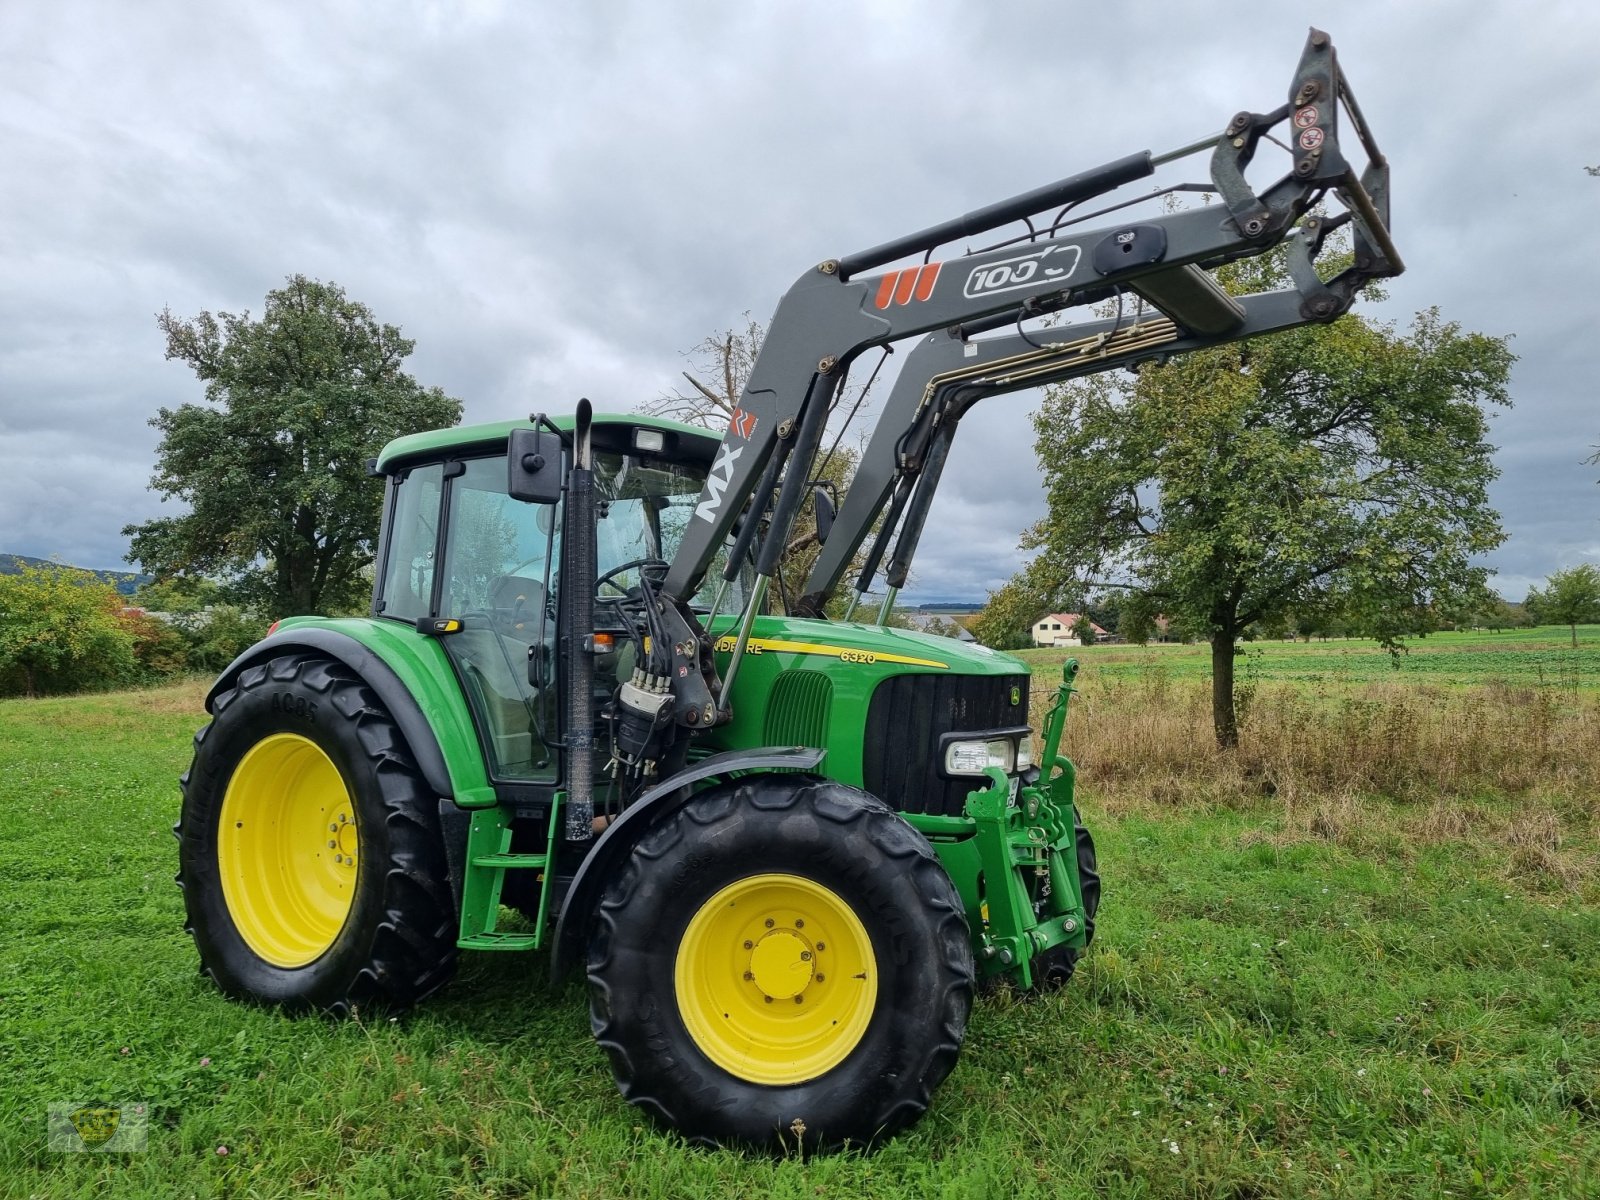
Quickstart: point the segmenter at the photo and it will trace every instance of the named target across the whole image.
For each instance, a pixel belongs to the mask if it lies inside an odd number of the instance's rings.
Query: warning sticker
[[[1297,128],[1304,129],[1317,125],[1319,113],[1315,106],[1305,106],[1296,111],[1293,117],[1293,123]]]
[[[1306,150],[1314,150],[1321,146],[1324,140],[1324,134],[1321,128],[1313,126],[1304,130],[1299,137],[1299,145]]]

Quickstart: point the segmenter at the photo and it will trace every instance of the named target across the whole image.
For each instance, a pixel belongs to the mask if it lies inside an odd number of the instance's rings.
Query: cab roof
[[[389,442],[378,456],[376,465],[379,472],[386,472],[392,465],[405,460],[439,457],[443,452],[492,449],[497,446],[503,447],[510,432],[515,429],[533,427],[528,419],[443,428],[404,436]],[[658,429],[702,439],[714,445],[720,440],[720,433],[696,426],[664,418],[634,413],[595,412],[593,416],[593,426],[622,426]],[[571,413],[549,416],[550,421],[563,431],[571,431],[575,422]]]

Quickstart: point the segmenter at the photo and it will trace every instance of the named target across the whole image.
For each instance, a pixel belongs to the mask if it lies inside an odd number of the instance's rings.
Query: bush
[[[121,622],[134,638],[133,651],[143,676],[146,681],[156,681],[184,673],[189,669],[189,644],[183,633],[168,622],[137,609],[128,609],[121,616]]]
[[[242,608],[220,604],[203,613],[192,615],[183,623],[189,646],[189,665],[191,669],[212,673],[219,672],[241,653],[265,635],[266,622]]]
[[[0,694],[35,695],[103,688],[138,681],[141,664],[135,653],[136,637],[122,618],[125,601],[115,588],[86,571],[54,565],[22,568],[18,574],[0,576]]]

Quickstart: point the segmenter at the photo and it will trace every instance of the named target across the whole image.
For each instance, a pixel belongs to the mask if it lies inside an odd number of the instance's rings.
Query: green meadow
[[[469,954],[449,988],[411,1015],[332,1022],[228,1003],[197,973],[176,887],[172,822],[204,685],[0,705],[0,1197],[1027,1197],[1576,1196],[1600,1194],[1600,918],[1594,790],[1600,628],[1588,627],[1574,653],[1563,629],[1429,637],[1398,662],[1366,642],[1248,646],[1254,688],[1238,759],[1222,761],[1206,742],[1203,649],[1085,647],[1081,704],[1068,726],[1106,889],[1094,946],[1067,989],[1037,999],[996,992],[979,999],[960,1063],[923,1122],[876,1153],[770,1159],[688,1148],[622,1102],[591,1039],[581,984],[551,988],[544,956]],[[147,1106],[149,1148],[124,1155],[51,1153],[45,1146],[45,1106],[61,1100]],[[1033,652],[1039,689],[1047,688],[1064,653]],[[1372,739],[1364,774],[1336,766]],[[1475,758],[1467,745],[1505,727],[1504,738]],[[1380,737],[1400,712],[1418,732]],[[1451,746],[1457,766],[1399,761],[1442,755]],[[1544,748],[1507,748],[1542,735]]]

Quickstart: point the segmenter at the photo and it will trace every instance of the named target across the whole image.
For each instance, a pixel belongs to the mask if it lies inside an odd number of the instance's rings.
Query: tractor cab
[[[374,616],[436,635],[461,683],[495,780],[554,784],[559,780],[562,713],[559,697],[561,601],[565,539],[561,494],[544,504],[511,495],[507,423],[438,431],[399,440],[388,447],[375,468],[388,479],[373,605]],[[678,423],[602,414],[594,422],[595,559],[594,628],[603,651],[596,676],[607,693],[630,673],[641,649],[619,609],[637,595],[643,573],[669,563],[683,537],[717,449],[716,435]],[[709,591],[695,603],[709,605]]]

